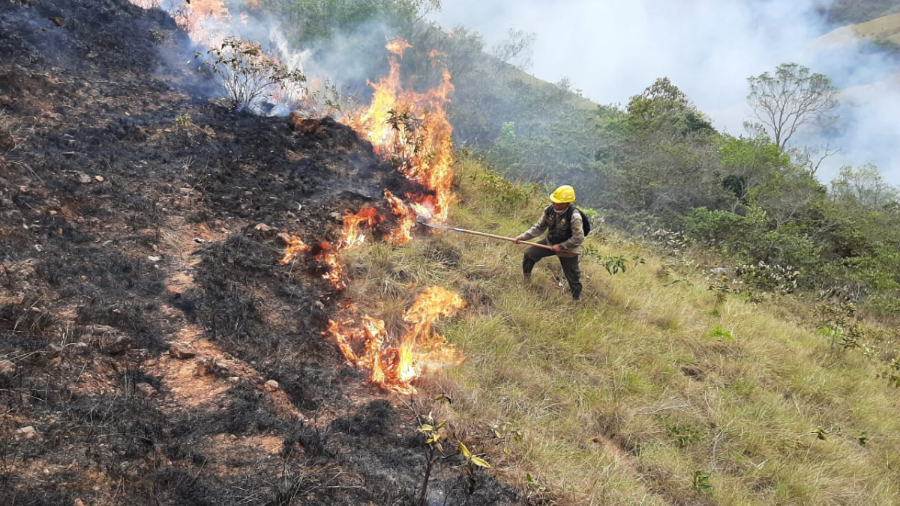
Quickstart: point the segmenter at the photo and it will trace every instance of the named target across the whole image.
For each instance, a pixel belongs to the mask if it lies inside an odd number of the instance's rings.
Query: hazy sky
[[[780,63],[797,62],[830,76],[841,88],[849,89],[838,130],[842,154],[831,159],[819,174],[824,183],[831,179],[840,165],[875,163],[890,182],[900,186],[900,120],[900,84],[885,85],[889,73],[900,71],[880,56],[869,55],[854,46],[829,46],[815,39],[827,31],[812,9],[823,0],[496,0],[445,0],[442,11],[433,16],[446,30],[460,23],[483,34],[488,48],[506,38],[510,27],[537,33],[531,73],[553,83],[566,76],[586,96],[600,103],[626,103],[629,97],[639,93],[658,77],[667,76],[688,95],[702,111],[710,115],[718,128],[733,134],[743,133],[742,122],[749,118],[747,77],[773,69]]]

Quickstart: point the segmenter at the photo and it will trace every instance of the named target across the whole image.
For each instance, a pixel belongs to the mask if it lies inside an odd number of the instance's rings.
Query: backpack
[[[569,228],[566,235],[566,240],[572,236],[571,225],[571,221],[574,210],[578,210],[582,217],[584,235],[586,238],[592,229],[592,227],[587,215],[575,206],[570,205],[567,211],[566,216],[567,223],[569,223]],[[553,211],[553,207],[551,204],[544,212],[549,216]]]

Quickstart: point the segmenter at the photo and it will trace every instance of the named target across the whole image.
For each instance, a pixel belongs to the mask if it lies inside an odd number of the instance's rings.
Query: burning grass
[[[590,240],[604,255],[641,254],[648,263],[611,278],[599,263],[583,262],[587,288],[581,305],[573,306],[563,288],[557,264],[541,263],[530,286],[521,284],[519,247],[461,235],[428,237],[388,255],[381,245],[356,252],[348,261],[357,283],[349,293],[380,293],[385,297],[369,310],[397,314],[393,300],[409,300],[396,286],[439,283],[477,302],[456,321],[442,325],[445,335],[469,358],[461,365],[427,376],[421,396],[448,395],[455,402],[440,408],[436,416],[450,419],[458,436],[485,450],[498,475],[517,482],[536,499],[563,504],[808,504],[895,504],[900,496],[897,449],[900,443],[896,393],[879,374],[881,361],[835,350],[802,316],[813,311],[799,299],[775,300],[754,304],[736,296],[719,302],[698,269],[684,266],[672,273],[680,282],[659,275],[663,260],[602,230],[609,238],[603,245]],[[534,201],[521,208],[490,197],[469,175],[484,169],[468,158],[457,163],[465,205],[455,208],[451,220],[458,226],[514,234],[526,228],[543,204]]]

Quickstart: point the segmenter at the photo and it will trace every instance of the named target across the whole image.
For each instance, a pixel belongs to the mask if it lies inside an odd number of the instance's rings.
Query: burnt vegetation
[[[45,0],[3,3],[0,12],[0,306],[0,504],[270,505],[323,504],[413,504],[426,445],[415,433],[415,419],[390,396],[362,385],[363,379],[321,335],[342,295],[321,278],[322,266],[306,258],[285,266],[276,263],[284,247],[276,235],[285,230],[311,242],[335,239],[345,210],[380,202],[383,187],[402,195],[410,185],[348,128],[327,118],[299,128],[284,118],[265,118],[231,110],[227,103],[199,98],[206,84],[186,68],[159,56],[188,46],[185,36],[164,12],[140,9],[123,0]],[[516,494],[487,477],[466,504],[512,504]],[[430,489],[443,491],[442,504],[461,504],[466,500],[455,474],[434,478]],[[459,261],[446,251],[434,252],[449,262]]]

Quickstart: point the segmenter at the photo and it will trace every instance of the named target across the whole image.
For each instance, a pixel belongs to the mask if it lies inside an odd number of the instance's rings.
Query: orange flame
[[[315,257],[324,263],[328,266],[328,271],[322,275],[322,278],[331,282],[336,289],[340,291],[345,289],[347,285],[343,277],[343,265],[339,259],[336,251],[332,250],[331,245],[323,241],[320,245],[322,251]]]
[[[455,348],[447,344],[444,338],[433,330],[433,323],[441,316],[454,316],[466,303],[458,295],[440,287],[431,287],[417,297],[415,303],[404,313],[403,320],[413,325],[395,346],[386,346],[387,337],[384,321],[365,316],[357,327],[354,320],[330,321],[328,331],[350,364],[370,371],[371,382],[404,394],[411,394],[417,390],[410,384],[427,369],[459,363],[462,358]]]
[[[422,194],[406,194],[404,200],[384,189],[384,197],[398,224],[383,237],[389,243],[402,244],[411,240],[416,217],[422,215],[439,222],[445,221],[452,201],[452,128],[446,116],[445,107],[453,90],[449,73],[445,70],[439,87],[424,93],[403,89],[400,83],[400,66],[398,60],[411,46],[401,38],[388,43],[391,73],[373,85],[374,93],[371,105],[359,114],[343,120],[371,142],[379,155],[398,164],[400,172],[426,189]],[[421,294],[402,317],[410,326],[403,336],[395,340],[388,335],[384,321],[367,316],[353,317],[358,312],[352,305],[344,308],[342,319],[330,320],[327,332],[350,364],[368,371],[370,382],[404,394],[414,393],[413,381],[429,368],[440,367],[461,361],[461,354],[433,329],[434,322],[441,316],[454,316],[465,303],[458,295],[440,287],[431,287]],[[347,287],[338,253],[361,246],[367,239],[363,229],[374,230],[386,220],[375,208],[366,206],[355,214],[348,212],[344,217],[341,239],[334,246],[323,242],[317,259],[328,266],[328,272],[323,275],[338,291]],[[440,54],[433,52],[434,63]]]
[[[405,40],[401,38],[395,38],[387,43],[385,47],[392,53],[396,54],[402,58],[406,50],[414,47]]]
[[[424,204],[427,199],[434,219],[439,222],[446,221],[452,198],[452,126],[447,117],[445,108],[454,89],[449,71],[444,69],[440,86],[423,93],[401,87],[400,79],[400,65],[396,56],[389,56],[391,72],[377,83],[370,83],[374,90],[372,102],[368,109],[355,116],[344,118],[346,123],[371,142],[377,153],[386,159],[399,162],[399,170],[408,178],[419,183],[432,192],[435,196],[407,196],[415,203]],[[398,56],[402,56],[403,51],[411,46],[404,41],[392,41],[387,48]]]
[[[311,247],[305,244],[299,237],[284,233],[278,235],[287,245],[282,258],[277,261],[282,264],[290,263],[295,257],[301,253],[309,251]]]
[[[342,238],[339,249],[351,249],[359,246],[363,244],[366,237],[360,230],[361,225],[365,225],[370,228],[384,221],[384,217],[380,214],[378,210],[372,207],[366,206],[361,209],[359,213],[355,214],[346,214],[343,220],[343,227]]]

